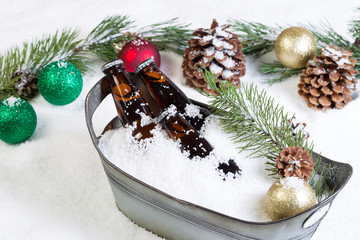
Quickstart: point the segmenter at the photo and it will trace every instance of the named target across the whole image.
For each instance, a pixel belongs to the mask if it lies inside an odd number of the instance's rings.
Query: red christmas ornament
[[[149,58],[153,58],[155,62],[155,63],[159,68],[160,64],[160,54],[157,48],[150,41],[143,39],[135,39],[126,43],[119,52],[118,54],[118,58],[122,60],[126,71],[134,72],[135,69],[138,65],[144,61]]]

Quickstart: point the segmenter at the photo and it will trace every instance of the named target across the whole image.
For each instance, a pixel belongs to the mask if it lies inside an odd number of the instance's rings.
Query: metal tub
[[[188,240],[224,240],[235,239],[239,240],[252,239],[278,239],[310,239],[316,230],[322,219],[326,214],[335,198],[351,177],[352,169],[350,165],[333,161],[323,156],[321,165],[333,169],[327,182],[331,188],[335,187],[335,190],[331,196],[307,210],[292,217],[277,221],[265,222],[251,222],[231,217],[183,200],[178,199],[147,184],[130,175],[110,162],[103,154],[98,146],[99,137],[94,133],[92,118],[95,111],[105,97],[110,93],[107,81],[103,78],[91,89],[87,96],[85,106],[86,121],[93,143],[99,154],[115,198],[118,209],[139,225],[167,239]],[[116,117],[106,126],[104,131],[121,127],[120,120]],[[144,87],[137,80],[137,84],[140,89]],[[317,154],[313,152],[315,159]],[[135,74],[130,76],[136,78]]]

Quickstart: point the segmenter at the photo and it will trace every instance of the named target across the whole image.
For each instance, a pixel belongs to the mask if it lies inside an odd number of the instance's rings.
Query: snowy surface
[[[111,190],[97,153],[91,142],[84,119],[84,100],[88,91],[102,76],[100,69],[103,62],[94,59],[93,64],[95,71],[92,75],[84,75],[84,87],[81,96],[72,104],[65,106],[52,106],[41,97],[37,97],[32,103],[38,118],[38,125],[34,135],[27,142],[17,145],[9,145],[0,141],[0,235],[0,239],[111,239],[156,240],[160,238],[134,224],[116,208]],[[231,18],[257,21],[268,24],[295,25],[300,22],[317,24],[326,18],[339,34],[346,35],[347,24],[357,14],[353,11],[360,2],[347,0],[340,2],[334,0],[302,1],[249,1],[156,1],[76,1],[8,1],[0,0],[0,53],[10,47],[46,33],[52,33],[67,26],[80,28],[82,38],[105,17],[114,14],[129,14],[141,26],[169,19],[178,16],[182,22],[192,23],[193,27],[209,27],[214,17],[221,25]],[[331,110],[326,113],[316,112],[308,108],[297,92],[298,77],[293,77],[284,83],[271,86],[262,84],[264,77],[258,73],[258,62],[247,57],[247,73],[242,82],[256,82],[262,87],[290,112],[295,112],[299,122],[306,122],[310,137],[315,143],[315,150],[332,159],[351,164],[355,171],[349,183],[334,201],[329,212],[323,221],[312,239],[360,239],[360,208],[359,202],[360,174],[360,167],[358,150],[360,145],[360,97],[341,110]],[[186,91],[191,98],[200,99],[199,95],[185,87],[180,69],[181,58],[172,54],[162,54],[162,69]],[[99,131],[116,112],[112,107],[106,108],[95,117],[95,124]],[[112,101],[104,101],[110,106]],[[270,53],[269,60],[274,57]]]
[[[187,159],[188,154],[181,153],[179,149],[179,143],[169,139],[165,132],[160,127],[153,131],[153,137],[139,142],[130,136],[132,132],[131,127],[119,129],[105,133],[100,140],[99,146],[107,159],[124,171],[144,182],[179,199],[184,200],[233,217],[248,221],[259,222],[272,221],[267,215],[263,204],[266,192],[275,181],[264,168],[266,159],[256,159],[247,158],[245,153],[239,154],[235,144],[230,139],[228,135],[222,131],[217,118],[212,117],[203,128],[202,136],[215,148],[206,158],[195,157],[191,160]],[[220,163],[226,163],[231,159],[241,168],[241,175],[225,174],[216,170]]]

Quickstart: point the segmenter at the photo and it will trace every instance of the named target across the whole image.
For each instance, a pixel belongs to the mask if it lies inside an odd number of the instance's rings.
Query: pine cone
[[[38,80],[34,74],[28,70],[17,70],[12,77],[12,79],[17,78],[19,79],[15,82],[15,88],[18,90],[17,93],[19,97],[31,98],[32,97],[37,93],[38,89],[37,80]]]
[[[200,71],[196,68],[205,68],[215,74],[217,83],[226,79],[230,81],[231,84],[235,84],[238,88],[240,85],[240,77],[245,76],[245,57],[242,51],[242,45],[238,38],[238,35],[232,33],[226,30],[230,25],[226,25],[218,26],[218,22],[214,19],[210,29],[199,28],[192,34],[196,36],[192,38],[187,42],[191,45],[184,52],[182,67],[184,77],[187,79],[186,84],[192,87],[198,86],[196,87],[213,94],[212,90],[208,88],[208,85]]]
[[[283,177],[289,177],[296,176],[303,179],[307,180],[310,176],[313,171],[314,164],[310,154],[305,150],[298,146],[293,147],[285,147],[280,153],[276,160],[277,167],[279,175]]]
[[[300,77],[300,84],[298,84],[298,92],[304,99],[310,108],[317,110],[321,110],[325,111],[331,108],[342,108],[352,100],[352,91],[356,90],[356,84],[355,75],[359,72],[354,69],[357,60],[353,58],[350,52],[331,45],[322,49],[322,54],[319,56],[315,56],[313,60],[308,62]]]

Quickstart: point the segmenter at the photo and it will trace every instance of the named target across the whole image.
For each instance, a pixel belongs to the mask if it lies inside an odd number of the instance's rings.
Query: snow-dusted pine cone
[[[305,150],[298,146],[293,147],[285,147],[280,153],[276,160],[277,167],[279,175],[283,177],[291,177],[295,176],[307,180],[310,176],[313,171],[314,165],[313,161],[310,154]]]
[[[18,78],[18,79],[15,83],[15,88],[17,89],[17,93],[19,97],[31,98],[32,97],[38,92],[37,78],[36,77],[31,71],[27,70],[17,70],[12,77],[12,79],[14,78]]]
[[[354,68],[357,61],[356,59],[352,58],[352,53],[331,45],[322,49],[322,54],[319,56],[315,56],[313,60],[308,62],[300,78],[300,82],[298,85],[298,92],[306,102],[310,108],[317,110],[321,110],[325,111],[331,108],[342,108],[352,100],[352,91],[356,90],[356,83],[355,76],[357,72]]]
[[[187,42],[191,45],[184,52],[182,67],[184,77],[187,79],[186,84],[193,87],[197,86],[199,88],[205,91],[212,93],[199,69],[204,67],[216,76],[216,82],[217,82],[227,79],[238,88],[240,85],[240,77],[245,76],[245,57],[242,51],[242,45],[238,38],[238,35],[232,33],[226,30],[230,25],[226,25],[218,26],[218,22],[214,19],[210,29],[198,28],[193,34],[194,36]]]

